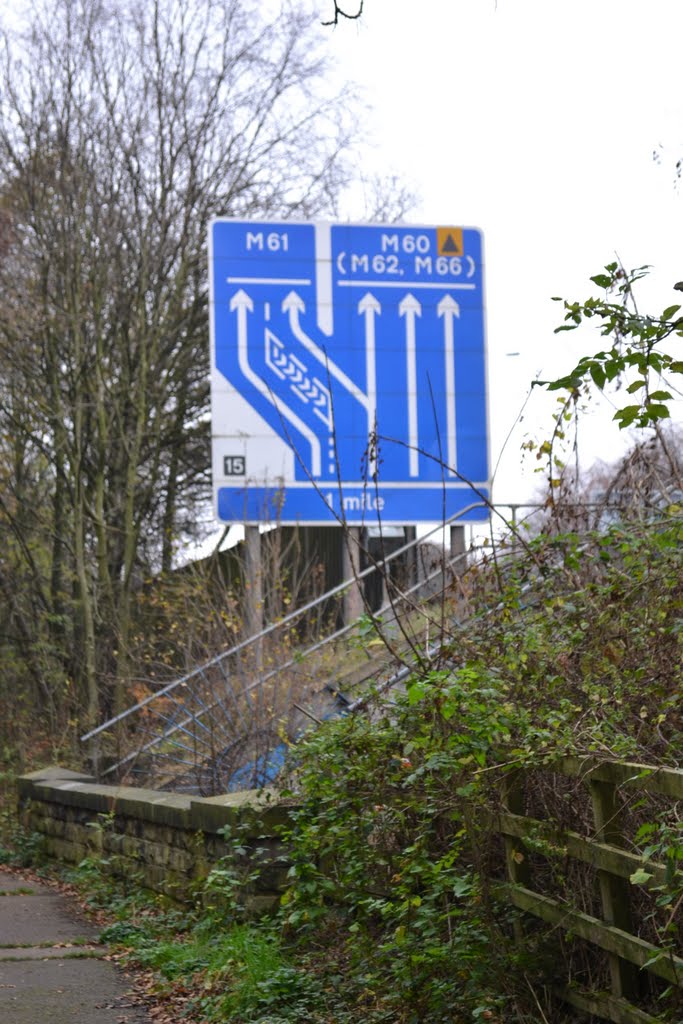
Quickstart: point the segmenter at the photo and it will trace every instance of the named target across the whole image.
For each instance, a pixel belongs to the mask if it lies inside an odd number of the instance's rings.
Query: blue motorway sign
[[[489,494],[482,238],[478,230],[468,228],[260,222],[219,219],[210,228],[212,370],[213,470],[218,518],[224,521],[300,523],[395,523],[442,520]],[[479,509],[468,518],[487,518],[487,512]]]

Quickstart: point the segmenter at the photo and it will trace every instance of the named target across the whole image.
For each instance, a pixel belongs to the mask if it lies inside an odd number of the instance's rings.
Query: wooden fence
[[[565,959],[556,961],[563,978],[555,993],[578,1010],[616,1024],[657,1024],[658,1019],[683,1023],[683,990],[680,995],[681,1014],[672,1018],[671,1006],[683,984],[683,832],[676,802],[683,801],[683,770],[617,762],[595,764],[569,757],[531,773],[517,772],[508,777],[502,809],[485,815],[484,827],[503,838],[508,879],[497,886],[504,900],[525,913],[516,925],[520,943],[529,944],[535,935],[527,914],[552,927],[540,937],[549,949],[552,935],[572,936],[592,948],[588,961],[594,976],[575,985]],[[225,851],[218,833],[233,820],[236,806],[254,797],[244,793],[204,799],[125,787],[97,785],[93,779],[60,769],[51,769],[21,778],[18,789],[26,828],[46,835],[46,847],[51,856],[78,861],[98,842],[112,871],[116,864],[128,877],[141,872],[147,884],[179,896],[185,886]],[[665,864],[638,854],[634,833],[642,820],[652,820],[653,811],[665,812],[679,835],[672,832],[672,848],[678,854]],[[262,890],[271,906],[281,884],[286,850],[276,838],[276,826],[288,809],[267,805],[259,822],[259,847],[267,823],[272,840]],[[107,829],[91,827],[98,815],[107,815]],[[666,930],[669,941],[665,948],[653,941]],[[660,907],[663,885],[673,901]],[[636,806],[643,800],[655,801],[656,807]],[[674,994],[658,1001],[668,986]],[[654,1016],[657,1004],[667,1016]],[[562,805],[567,805],[566,822],[562,820]],[[565,953],[573,944],[565,938]],[[581,823],[573,831],[569,821]]]
[[[683,877],[678,869],[683,865],[673,857],[667,865],[647,859],[631,851],[636,845],[624,821],[634,816],[623,811],[643,794],[663,798],[674,813],[676,802],[683,799],[683,771],[622,762],[595,764],[567,757],[550,769],[586,788],[592,807],[593,826],[585,836],[523,813],[530,795],[524,791],[528,782],[521,773],[512,776],[505,789],[502,812],[491,817],[491,824],[504,836],[508,881],[498,889],[515,907],[551,925],[565,935],[580,938],[603,952],[608,964],[609,988],[606,992],[573,985],[559,986],[555,994],[579,1010],[616,1024],[656,1024],[658,1018],[638,1007],[652,1003],[652,995],[642,998],[644,970],[676,988],[683,988],[683,950],[659,946],[638,936],[645,915],[632,915],[632,896],[635,886],[651,904],[653,914],[665,881],[678,893],[671,904],[660,910],[670,927],[683,916]],[[566,898],[556,899],[533,889],[539,854],[545,859],[569,858],[594,868],[597,879],[601,916],[594,916],[572,906]],[[679,835],[679,856],[683,857],[683,835]]]

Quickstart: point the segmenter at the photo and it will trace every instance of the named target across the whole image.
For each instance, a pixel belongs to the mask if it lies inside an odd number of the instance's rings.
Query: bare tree
[[[646,432],[625,454],[611,464],[598,461],[578,476],[568,474],[553,491],[552,497],[540,498],[539,510],[532,520],[533,531],[549,533],[603,530],[610,524],[617,522],[625,525],[664,520],[670,516],[678,516],[683,502],[683,434],[679,426],[668,424]]]
[[[122,0],[46,0],[25,29],[3,33],[0,75],[0,389],[0,533],[12,556],[5,575],[16,595],[12,626],[5,638],[28,666],[40,638],[60,665],[62,693],[71,686],[84,726],[123,704],[136,589],[146,573],[171,565],[174,541],[182,530],[191,531],[208,488],[208,347],[205,236],[212,215],[308,217],[330,209],[350,174],[349,95],[332,95],[326,85],[326,63],[315,43],[316,22],[293,2],[273,24],[263,20],[258,5],[241,0]]]

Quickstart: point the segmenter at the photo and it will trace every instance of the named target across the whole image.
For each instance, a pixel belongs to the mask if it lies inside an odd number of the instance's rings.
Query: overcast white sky
[[[683,87],[680,58],[683,35],[683,3],[676,0],[451,0],[366,0],[362,19],[324,30],[343,71],[364,85],[373,111],[368,130],[376,169],[401,173],[417,187],[422,201],[410,219],[427,224],[464,224],[482,227],[486,240],[491,441],[493,464],[535,374],[548,378],[572,367],[575,356],[600,347],[598,334],[553,335],[562,310],[549,297],[585,298],[597,289],[587,280],[617,254],[627,267],[649,263],[655,268],[642,293],[642,307],[654,313],[677,300],[671,286],[683,277],[683,201],[675,186],[675,162],[683,153]],[[520,469],[520,444],[526,432],[545,437],[552,403],[535,388],[524,422],[509,441],[493,491],[497,501],[526,500],[540,484],[532,461]],[[610,423],[611,411],[586,424],[580,435],[582,457],[616,456],[624,439]],[[323,17],[333,4],[317,0]]]

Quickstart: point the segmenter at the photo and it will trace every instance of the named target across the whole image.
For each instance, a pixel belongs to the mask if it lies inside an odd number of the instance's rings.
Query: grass
[[[173,938],[154,946],[137,948],[132,955],[141,966],[153,968],[165,982],[175,986],[191,985],[198,992],[187,1000],[189,1011],[199,1011],[207,1020],[262,1020],[264,1012],[276,1009],[281,1019],[294,1020],[301,1019],[300,1014],[310,1012],[319,995],[318,987],[307,975],[292,964],[275,933],[266,927],[252,924],[233,925],[224,933],[213,931],[202,922],[180,942]]]
[[[167,1004],[172,1018],[211,1024],[328,1024],[396,1024],[395,1014],[388,1012],[348,975],[341,960],[326,953],[294,949],[275,918],[265,918],[249,921],[234,921],[207,909],[199,891],[195,908],[182,908],[165,898],[111,878],[96,860],[89,860],[62,875],[79,892],[86,905],[104,915],[107,921],[99,937],[130,965],[141,969],[144,989],[163,1005]]]
[[[181,908],[164,898],[137,888],[125,887],[106,875],[95,860],[89,860],[65,874],[68,882],[76,887],[90,908],[104,914],[108,921],[99,940],[117,949],[127,962],[149,973],[148,989],[158,1000],[171,1002],[192,1020],[240,1024],[327,1019],[316,1015],[316,1006],[324,1001],[321,987],[316,978],[295,964],[291,953],[271,920],[251,922],[232,922],[217,918],[205,909],[199,897],[195,908]]]

